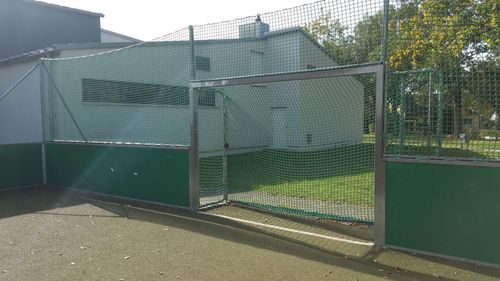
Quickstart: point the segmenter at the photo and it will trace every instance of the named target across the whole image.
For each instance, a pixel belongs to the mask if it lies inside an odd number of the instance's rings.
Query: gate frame
[[[190,110],[191,114],[190,135],[190,162],[189,166],[190,186],[190,209],[194,211],[198,211],[200,206],[199,173],[199,156],[198,113],[197,90],[203,88],[231,86],[290,81],[307,80],[364,74],[376,74],[375,133],[375,173],[374,240],[376,246],[385,246],[385,161],[383,157],[384,147],[384,136],[385,116],[384,111],[386,100],[386,64],[378,62],[368,64],[341,66],[311,70],[238,77],[208,80],[194,80],[189,83]]]

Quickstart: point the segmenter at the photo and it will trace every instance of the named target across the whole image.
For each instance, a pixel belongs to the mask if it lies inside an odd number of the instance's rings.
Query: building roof
[[[71,12],[77,13],[84,14],[97,17],[103,17],[105,16],[101,13],[97,13],[78,9],[74,8],[67,7],[49,3],[44,2],[40,1],[30,0],[15,0],[18,1],[23,2],[29,4],[47,7],[50,8],[58,9]]]
[[[103,49],[110,48],[117,49],[127,47],[135,44],[139,47],[145,47],[164,44],[169,45],[179,45],[190,44],[190,41],[151,41],[142,43],[134,42],[104,43],[84,43],[56,44],[49,47],[28,52],[8,58],[0,59],[0,66],[13,63],[45,57],[51,57],[63,50],[78,49],[97,49],[101,48]],[[333,60],[333,57],[330,51],[325,48],[320,44],[306,31],[300,27],[290,27],[292,28],[287,28],[264,33],[263,37],[249,38],[221,39],[195,40],[197,44],[216,44],[234,42],[240,42],[262,40],[269,38],[292,33],[299,33],[306,37],[313,44]]]

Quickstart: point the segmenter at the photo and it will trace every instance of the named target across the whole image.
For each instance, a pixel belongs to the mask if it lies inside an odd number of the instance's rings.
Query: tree
[[[467,87],[471,85],[469,80],[476,76],[470,73],[479,69],[472,67],[483,61],[495,61],[499,55],[500,31],[498,23],[498,18],[500,2],[496,0],[462,0],[458,1],[440,0],[420,0],[404,4],[400,7],[399,12],[404,11],[404,16],[399,16],[392,25],[394,29],[389,31],[396,33],[400,38],[398,43],[394,44],[389,57],[389,64],[391,68],[399,70],[412,69],[418,69],[431,67],[442,70],[444,81],[445,99],[452,105],[453,119],[453,133],[456,137],[462,130],[460,121],[464,108],[463,93],[473,93]],[[480,103],[480,94],[476,90],[475,95],[467,95],[469,103]]]
[[[487,96],[484,91],[480,92],[474,85],[488,81],[490,89],[498,89],[498,80],[485,76],[484,73],[498,73],[500,60],[500,0],[399,0],[397,5],[389,7],[390,11],[387,52],[389,68],[397,71],[430,68],[439,70],[443,75],[444,101],[450,106],[453,115],[452,126],[453,133],[456,137],[461,131],[461,117],[464,107],[475,106],[483,111],[493,108],[498,112],[500,105],[496,94]],[[332,53],[339,64],[354,64],[380,60],[381,54],[383,11],[371,15],[367,15],[353,27],[344,26],[337,20],[331,18],[331,13],[325,12],[308,26],[307,30]]]

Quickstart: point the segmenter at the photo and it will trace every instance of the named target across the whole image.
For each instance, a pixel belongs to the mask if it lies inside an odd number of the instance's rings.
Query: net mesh
[[[288,214],[325,217],[346,220],[373,221],[374,165],[374,151],[375,75],[371,74],[298,81],[280,82],[242,86],[230,86],[210,89],[220,94],[221,100],[226,99],[226,108],[214,110],[211,118],[203,117],[200,125],[212,124],[212,134],[200,133],[200,189],[203,203],[212,203],[222,200],[227,188],[227,200]],[[223,138],[219,132],[227,132]],[[224,173],[224,163],[228,165]],[[219,123],[214,125],[216,119]]]
[[[190,145],[189,124],[190,119],[188,82],[191,76],[189,34],[187,30],[182,30],[155,41],[138,44],[125,48],[86,56],[43,60],[42,67],[44,86],[44,121],[45,141],[61,141],[125,143],[160,145]]]
[[[388,17],[384,16],[384,0],[326,0],[285,10],[229,21],[187,28],[152,41],[117,50],[81,57],[44,60],[42,66],[45,140],[109,143],[127,143],[190,146],[189,81],[292,72],[386,61],[389,67],[385,109],[385,155],[397,157],[439,157],[450,159],[498,160],[500,156],[499,87],[500,52],[499,3],[495,0],[442,1],[438,0],[389,0]],[[314,80],[283,82],[201,89],[195,92],[199,115],[200,191],[202,205],[229,200],[291,214],[323,216],[364,221],[373,221],[373,160],[375,93],[375,78],[370,74]],[[387,20],[388,31],[384,45],[384,24]]]
[[[389,76],[387,113],[387,154],[423,157],[439,157],[449,159],[459,158],[481,160],[498,160],[500,156],[500,125],[498,117],[500,106],[500,28],[499,24],[500,4],[497,0],[486,0],[482,1],[468,0],[443,1],[417,0],[413,1],[391,0],[389,21],[388,54],[388,65],[392,71]]]

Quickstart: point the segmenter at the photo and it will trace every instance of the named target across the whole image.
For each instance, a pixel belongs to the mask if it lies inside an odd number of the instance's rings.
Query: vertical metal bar
[[[190,48],[191,67],[191,79],[194,80],[196,79],[196,65],[195,48],[194,33],[194,29],[192,25],[191,25],[188,27],[189,31]]]
[[[431,146],[431,133],[432,135],[431,126],[431,111],[432,107],[431,106],[432,86],[432,70],[429,74],[428,89],[428,108],[427,117],[428,137],[427,144],[429,149]]]
[[[399,120],[399,124],[400,130],[399,128],[400,146],[399,152],[400,156],[403,152],[404,148],[404,143],[405,121],[405,96],[404,92],[405,90],[403,84],[403,77],[407,74],[400,75],[402,74],[398,74],[400,81],[400,103]]]
[[[386,65],[384,67],[380,67],[376,74],[376,108],[375,123],[376,127],[375,132],[375,205],[374,228],[374,239],[375,245],[381,246],[385,246],[385,194],[386,188],[385,183],[385,161],[383,160],[384,146],[384,116],[386,99],[385,88],[387,76]]]
[[[227,155],[229,147],[228,143],[228,139],[227,132],[228,134],[227,125],[228,114],[227,109],[227,96],[223,93],[222,92],[222,96],[223,118],[223,142],[224,146],[223,155],[223,200],[226,201],[228,200],[228,185],[227,164]]]
[[[43,184],[46,185],[47,183],[47,177],[46,154],[45,146],[46,134],[46,120],[45,122],[46,114],[46,88],[44,72],[43,68],[41,66],[39,75],[40,83],[40,94],[41,114],[42,138],[41,142],[42,164],[42,174]],[[43,64],[43,61],[40,61],[39,64]]]
[[[42,66],[40,72],[43,73],[42,82],[43,80],[43,87],[44,91],[42,93],[42,99],[44,100],[42,110],[43,110],[42,115],[43,119],[42,119],[44,123],[42,124],[43,134],[43,141],[50,141],[54,139],[54,128],[55,128],[53,120],[53,116],[55,113],[52,107],[52,97],[50,89],[50,83],[46,83],[48,69],[47,65],[48,61],[44,61],[42,58],[41,62]]]
[[[46,155],[46,151],[45,142],[42,141],[41,145],[42,161],[42,173],[43,185],[47,185],[47,166]]]
[[[198,132],[198,113],[197,106],[198,108],[197,90],[191,87],[190,87],[189,91],[190,103],[191,120],[190,129],[190,141],[191,143],[189,159],[189,168],[190,186],[189,190],[190,200],[190,209],[194,211],[198,211],[200,204],[199,181],[199,155]]]
[[[382,39],[381,46],[382,44],[381,53],[381,62],[387,62],[388,52],[387,48],[388,36],[388,32],[389,12],[389,1],[391,0],[384,0],[384,9],[383,28]]]
[[[442,91],[442,77],[440,73],[436,73],[438,74],[438,83],[439,87],[437,91],[438,93],[438,120],[437,124],[438,128],[438,142],[437,147],[438,150],[437,155],[439,156],[441,152],[442,145],[443,131],[443,120]]]

